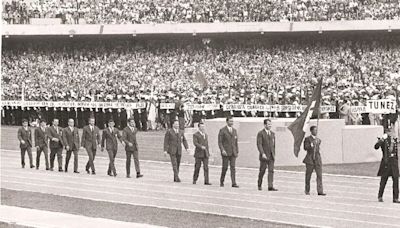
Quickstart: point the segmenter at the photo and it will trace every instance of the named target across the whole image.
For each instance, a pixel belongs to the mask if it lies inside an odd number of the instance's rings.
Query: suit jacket
[[[135,128],[133,132],[128,126],[124,128],[122,132],[122,140],[125,144],[125,150],[128,151],[138,151],[138,146],[136,136],[138,130]],[[131,145],[133,146],[129,146],[129,143],[133,144]]]
[[[377,176],[386,176],[384,175],[392,176],[395,178],[399,178],[398,157],[398,145],[399,143],[397,138],[393,138],[392,143],[394,143],[393,148],[392,154],[395,156],[391,157],[389,153],[390,139],[390,135],[387,139],[383,140],[379,140],[375,145],[375,149],[377,149],[381,148],[383,156],[381,161],[379,170]]]
[[[62,136],[62,128],[60,127],[58,127],[58,134],[54,126],[50,126],[52,127],[48,127],[47,130],[48,137],[50,138],[50,148],[61,148],[63,147]],[[60,139],[59,140],[58,142],[51,140],[54,138]]]
[[[206,133],[204,138],[200,132],[196,132],[193,136],[193,143],[195,147],[195,151],[194,156],[196,158],[208,158],[209,156],[208,136]],[[207,149],[202,149],[202,147],[203,146]]]
[[[304,149],[307,153],[303,161],[303,163],[307,164],[316,165],[322,165],[322,161],[320,153],[320,148],[321,140],[318,138],[314,139],[310,134],[310,136],[305,138],[304,143]],[[314,151],[315,153],[315,158],[314,155]]]
[[[65,147],[68,145],[71,151],[74,147],[75,145],[75,149],[78,150],[80,146],[80,142],[78,128],[74,127],[73,133],[70,128],[71,127],[67,127],[63,129],[63,143]]]
[[[181,155],[182,153],[182,142],[186,150],[187,148],[188,150],[188,144],[186,139],[183,133],[181,132],[175,133],[174,129],[168,129],[165,135],[164,142],[164,151],[166,151],[170,154],[174,155],[176,154]]]
[[[44,147],[44,146],[46,147],[48,146],[48,142],[49,136],[48,138],[46,127],[44,131],[43,131],[41,127],[37,127],[35,130],[35,146]]]
[[[227,155],[237,157],[239,152],[238,149],[238,140],[237,133],[236,129],[232,128],[232,133],[230,133],[227,126],[223,127],[225,128],[220,129],[218,136],[218,144],[221,151],[226,151]]]
[[[23,149],[28,147],[32,147],[32,137],[30,128],[28,126],[28,130],[26,130],[22,127],[18,129],[18,139],[20,142],[20,148]],[[24,140],[25,142],[23,145],[21,142],[21,140]]]
[[[112,133],[109,127],[107,127],[107,128],[103,130],[101,144],[101,146],[103,149],[106,143],[106,150],[109,151],[117,151],[118,147],[118,139],[120,138],[119,131],[117,128],[114,128]]]
[[[271,131],[270,130],[270,135],[268,135],[264,128],[263,130],[259,131],[257,135],[257,147],[259,152],[259,156],[260,162],[262,159],[262,155],[265,154],[267,158],[267,160],[275,160],[275,133]]]
[[[89,125],[88,125],[83,128],[83,131],[81,141],[81,146],[87,149],[93,148],[91,149],[96,149],[98,144],[100,144],[100,131],[98,127],[96,126],[93,127],[93,133],[91,130]]]

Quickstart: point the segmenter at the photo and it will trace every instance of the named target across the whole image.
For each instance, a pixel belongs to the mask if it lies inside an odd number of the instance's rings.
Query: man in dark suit
[[[270,119],[264,119],[264,129],[260,131],[257,135],[257,146],[259,153],[260,166],[258,180],[258,190],[262,191],[262,183],[265,172],[268,166],[268,191],[278,191],[273,186],[274,163],[275,159],[275,133],[271,131],[272,123]]]
[[[49,167],[48,148],[48,139],[46,127],[46,122],[43,118],[40,122],[40,126],[39,127],[35,129],[35,145],[37,150],[36,158],[36,169],[39,169],[40,163],[40,157],[42,152],[44,153],[46,169],[47,170],[51,169]]]
[[[317,136],[317,132],[318,130],[316,126],[311,126],[310,129],[311,135],[305,138],[304,143],[304,149],[307,153],[303,161],[306,165],[305,186],[305,194],[308,195],[310,194],[310,184],[311,176],[314,169],[317,176],[317,189],[318,195],[323,196],[327,195],[323,192],[322,175],[322,162],[320,152],[320,148],[321,140]]]
[[[232,117],[228,116],[226,119],[227,126],[223,127],[219,132],[218,137],[218,142],[219,148],[221,152],[222,158],[222,169],[220,181],[220,186],[224,188],[224,182],[226,173],[229,165],[230,167],[231,175],[232,187],[238,188],[239,187],[236,182],[235,173],[235,163],[239,153],[238,148],[238,143],[237,130],[232,127],[234,122]]]
[[[123,129],[122,136],[122,141],[125,146],[126,156],[126,172],[127,178],[130,178],[130,174],[131,158],[133,155],[136,173],[136,177],[139,178],[143,177],[143,176],[140,171],[139,159],[138,150],[138,146],[137,142],[136,135],[138,131],[135,127],[135,119],[131,116],[128,120],[128,126]]]
[[[381,176],[380,186],[378,196],[378,201],[383,203],[383,199],[382,199],[385,187],[389,176],[391,176],[393,181],[393,203],[400,203],[399,198],[399,178],[398,155],[398,147],[399,141],[395,136],[393,130],[387,129],[385,134],[383,138],[379,138],[378,142],[375,145],[375,149],[381,148],[383,155],[378,173],[378,176]]]
[[[74,128],[74,119],[70,118],[68,121],[68,127],[64,128],[63,131],[63,143],[65,147],[66,151],[65,172],[67,172],[69,163],[72,154],[73,152],[74,158],[74,173],[79,173],[78,170],[78,152],[80,145],[78,128]]]
[[[57,119],[53,119],[53,125],[46,130],[48,130],[48,134],[50,141],[50,170],[53,171],[54,165],[55,156],[57,155],[58,164],[59,172],[63,172],[62,165],[62,152],[63,148],[62,135],[62,129],[58,126],[59,124],[59,120]]]
[[[201,165],[203,162],[204,176],[204,184],[207,185],[212,185],[209,183],[208,162],[209,158],[210,154],[209,155],[208,137],[206,133],[205,132],[205,127],[203,122],[199,122],[198,126],[199,130],[199,131],[194,134],[193,137],[193,143],[195,147],[195,151],[194,155],[195,159],[195,168],[193,178],[193,184],[196,184],[196,182],[198,178]]]
[[[109,166],[107,171],[107,175],[116,177],[117,175],[115,166],[114,161],[117,153],[118,147],[118,143],[117,139],[121,138],[120,137],[118,129],[114,128],[115,124],[114,120],[110,119],[108,122],[108,127],[105,129],[103,131],[101,143],[101,150],[103,153],[105,145],[109,158]]]
[[[17,134],[19,142],[20,142],[21,156],[21,164],[23,169],[25,166],[25,153],[28,153],[28,155],[30,163],[30,168],[34,168],[32,156],[32,149],[31,151],[32,145],[32,138],[31,131],[28,125],[28,121],[27,119],[23,119],[22,122],[22,127],[18,129],[18,134]]]
[[[179,177],[179,170],[182,153],[182,142],[187,152],[188,148],[188,144],[183,132],[179,132],[179,124],[178,120],[175,120],[173,124],[173,128],[168,130],[167,131],[165,135],[164,144],[164,153],[165,157],[168,153],[169,154],[174,174],[174,182],[181,182],[180,178]]]
[[[88,161],[86,165],[86,171],[89,175],[90,173],[90,168],[92,172],[92,176],[96,174],[95,170],[94,161],[96,154],[97,148],[100,143],[100,134],[99,129],[95,124],[95,118],[90,116],[89,121],[89,125],[85,126],[83,129],[82,137],[81,142],[81,146],[85,148],[87,152],[88,156]]]

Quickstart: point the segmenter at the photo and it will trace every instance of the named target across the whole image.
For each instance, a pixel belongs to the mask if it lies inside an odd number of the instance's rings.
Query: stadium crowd
[[[2,100],[95,101],[115,101],[128,102],[147,101],[156,104],[163,102],[174,102],[179,97],[184,102],[198,103],[273,104],[306,104],[318,77],[322,76],[324,80],[322,95],[323,105],[336,105],[338,112],[331,114],[331,118],[347,116],[349,123],[362,123],[362,115],[339,114],[348,105],[361,105],[368,99],[395,98],[400,88],[400,40],[396,36],[359,40],[355,41],[350,39],[312,40],[305,38],[268,40],[264,39],[232,39],[144,40],[95,41],[91,40],[68,41],[64,42],[43,40],[29,43],[23,42],[10,42],[5,45],[2,54],[2,75],[3,85]]]
[[[31,18],[61,18],[62,23],[76,24],[82,22],[89,24],[107,24],[172,23],[205,22],[248,22],[271,21],[317,21],[340,20],[375,20],[400,19],[400,2],[396,0],[273,0],[215,0],[196,1],[180,0],[171,1],[159,0],[150,1],[134,0],[74,0],[50,0],[46,1],[32,0],[11,0],[3,1],[3,19],[6,23],[17,24],[28,24]]]

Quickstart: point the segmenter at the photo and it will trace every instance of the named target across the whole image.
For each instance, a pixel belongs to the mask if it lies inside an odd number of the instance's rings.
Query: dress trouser
[[[206,157],[202,157],[204,158],[195,158],[195,168],[193,178],[194,181],[198,181],[196,180],[198,179],[201,166],[202,162],[203,163],[204,175],[204,183],[209,183],[208,160],[210,160]]]
[[[21,164],[23,168],[25,165],[25,153],[27,153],[29,158],[31,168],[33,166],[33,162],[32,153],[31,147],[27,147],[25,148],[21,148]]]
[[[117,152],[117,150],[111,149],[109,150],[107,150],[107,151],[109,158],[109,166],[107,172],[108,176],[109,175],[113,174],[115,177],[116,173],[115,163],[114,163]]]
[[[236,184],[235,171],[235,167],[236,157],[232,156],[222,156],[222,170],[220,179],[220,183],[224,183],[226,173],[228,169],[228,164],[230,167],[231,177],[232,185],[234,185]]]
[[[393,174],[391,167],[385,174],[381,176],[379,192],[378,191],[378,196],[380,199],[383,195],[386,184],[389,177],[390,176],[392,176],[393,184],[393,200],[397,200],[399,197],[399,177],[394,177]]]
[[[63,151],[62,147],[59,147],[55,148],[50,148],[50,168],[53,169],[54,167],[54,163],[55,157],[57,154],[58,165],[59,169],[62,169],[62,149]]]
[[[137,150],[135,151],[126,151],[126,171],[127,175],[130,175],[131,163],[131,157],[133,156],[135,168],[137,174],[140,174],[140,170],[139,159],[138,151]]]
[[[313,170],[315,170],[317,177],[317,192],[319,193],[323,193],[322,174],[322,165],[316,164],[306,164],[306,168],[305,183],[305,192],[308,193],[310,192],[310,184],[311,176],[313,172]]]
[[[258,180],[258,187],[260,187],[262,186],[263,178],[267,168],[268,168],[268,188],[273,188],[273,184],[274,166],[274,160],[272,159],[268,160],[261,160],[260,163],[259,173]]]
[[[91,146],[92,147],[87,147],[86,149],[88,156],[88,161],[86,165],[86,171],[89,171],[91,169],[92,172],[95,172],[94,160],[96,155],[96,148],[94,148]]]
[[[181,154],[170,154],[170,157],[173,170],[174,176],[174,181],[178,180],[179,178],[179,170],[181,158]]]
[[[48,149],[46,145],[42,146],[41,146],[37,149],[36,160],[36,168],[39,168],[40,164],[40,158],[42,151],[45,157],[45,161],[46,169],[49,169],[49,164]]]
[[[74,158],[74,172],[77,172],[78,170],[78,152],[77,148],[73,147],[75,148],[70,148],[70,150],[66,151],[66,156],[65,167],[65,171],[69,170],[68,169],[69,162],[72,154],[73,152]]]

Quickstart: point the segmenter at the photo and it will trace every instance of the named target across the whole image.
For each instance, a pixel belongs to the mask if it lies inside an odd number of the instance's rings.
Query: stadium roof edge
[[[127,35],[131,36],[152,35],[191,35],[191,36],[212,34],[216,35],[221,34],[267,34],[304,33],[347,32],[377,31],[376,32],[400,32],[400,20],[382,20],[380,21],[366,20],[360,21],[331,21],[309,22],[244,22],[236,23],[232,22],[226,23],[192,23],[166,24],[135,24],[113,25],[66,25],[62,24],[50,25],[3,25],[2,36],[82,36],[100,36]]]

